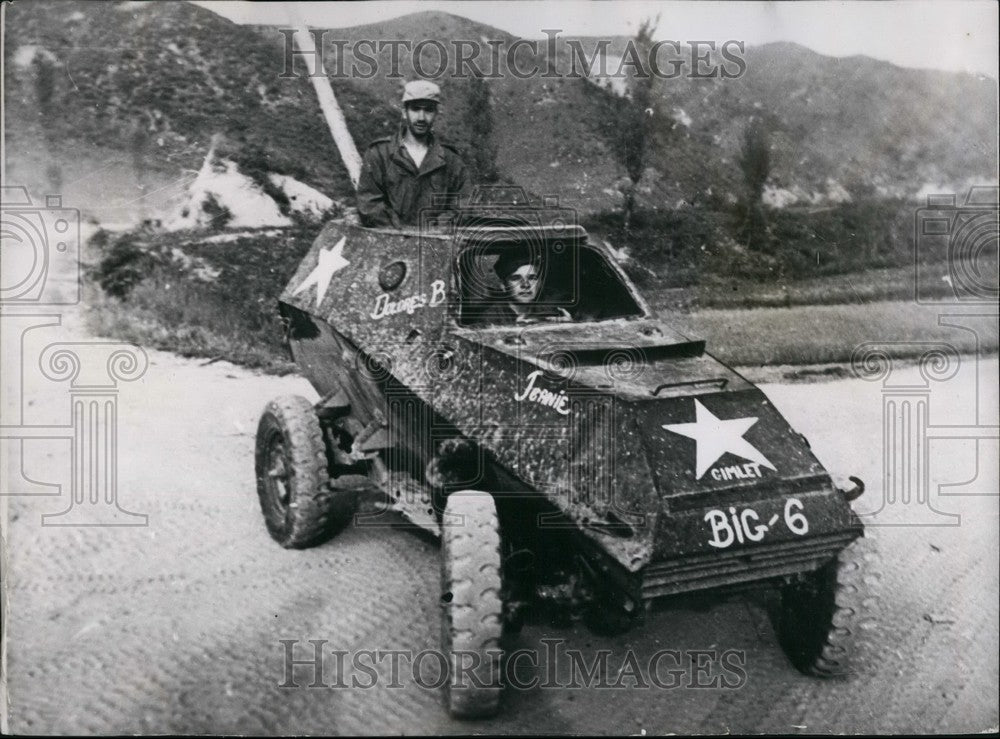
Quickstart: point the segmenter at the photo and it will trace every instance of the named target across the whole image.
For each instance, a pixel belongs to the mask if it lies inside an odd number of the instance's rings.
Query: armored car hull
[[[468,631],[458,623],[469,609],[487,608],[472,652],[481,656],[483,674],[502,669],[488,646],[529,616],[566,620],[581,616],[598,629],[627,628],[641,623],[645,605],[679,593],[752,585],[774,586],[782,595],[781,639],[794,663],[807,672],[838,675],[848,669],[846,614],[858,611],[843,580],[857,566],[853,543],[864,531],[848,501],[863,489],[839,490],[808,445],[757,387],[705,351],[705,343],[682,335],[653,313],[609,253],[578,227],[550,214],[547,220],[456,228],[444,233],[377,231],[334,221],[325,228],[280,298],[291,353],[322,399],[295,422],[311,431],[280,430],[287,420],[274,408],[265,411],[257,455],[258,491],[271,534],[285,546],[310,546],[350,520],[358,490],[381,492],[385,508],[366,506],[357,522],[395,510],[442,539],[445,642]],[[538,255],[545,266],[543,298],[556,308],[545,319],[490,323],[482,306],[499,298],[487,265],[513,249]],[[457,715],[477,716],[496,710],[500,677],[480,689],[452,678],[448,701]],[[462,602],[460,583],[471,578],[490,591],[497,584],[497,603]],[[306,473],[295,475],[292,437],[310,437]],[[463,547],[477,555],[476,572],[460,572]],[[303,525],[300,510],[323,524]],[[297,494],[308,503],[291,508]]]

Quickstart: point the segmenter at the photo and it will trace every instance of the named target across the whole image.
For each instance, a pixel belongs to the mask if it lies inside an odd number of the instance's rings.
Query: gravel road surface
[[[865,515],[877,554],[868,557],[869,613],[856,675],[846,681],[822,681],[797,674],[778,648],[764,600],[755,597],[716,602],[684,601],[651,613],[644,628],[619,637],[596,637],[579,625],[561,630],[529,625],[513,646],[542,652],[536,668],[527,658],[519,664],[519,679],[541,683],[531,690],[508,690],[498,719],[471,724],[449,719],[434,680],[437,662],[428,654],[416,676],[409,655],[438,647],[438,544],[399,525],[348,529],[334,540],[308,551],[284,551],[269,539],[261,519],[253,476],[254,431],[260,410],[270,397],[290,392],[316,397],[302,378],[262,376],[222,362],[212,364],[148,350],[149,368],[138,381],[119,385],[118,501],[122,508],[148,516],[148,525],[137,527],[61,527],[42,524],[42,515],[61,512],[68,505],[70,446],[64,439],[7,444],[8,470],[21,463],[27,478],[64,486],[6,498],[5,568],[9,730],[21,733],[252,733],[275,734],[440,733],[893,732],[976,732],[998,727],[998,491],[996,441],[936,438],[927,464],[932,499],[922,502],[887,501],[881,490],[884,384],[857,379],[763,386],[829,469],[861,475],[870,491],[854,505]],[[930,388],[929,421],[934,428],[997,424],[996,359],[964,358],[956,375]],[[573,675],[572,653],[590,661],[607,649],[613,684],[633,654],[642,678],[652,656],[665,649],[682,650],[673,680],[629,689],[563,687]],[[22,409],[25,424],[66,423],[70,409],[67,386],[45,381],[26,358]],[[403,650],[395,682],[387,660],[378,663],[374,688],[339,687],[360,674],[350,664],[339,674],[334,649],[353,657],[361,650]],[[82,338],[80,324],[69,315],[60,326],[29,331],[17,352],[33,358],[52,340]],[[701,649],[709,662],[728,650],[734,687],[695,675]],[[291,640],[293,658],[305,661],[320,640],[323,674],[301,664],[288,676],[283,640]],[[902,386],[921,383],[919,369],[911,366],[894,374]]]

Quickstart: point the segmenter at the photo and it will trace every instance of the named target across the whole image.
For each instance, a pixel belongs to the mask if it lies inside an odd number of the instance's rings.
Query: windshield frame
[[[466,331],[505,331],[556,326],[583,326],[615,321],[647,320],[656,317],[648,304],[624,271],[612,256],[606,246],[591,241],[584,231],[581,237],[574,237],[570,248],[586,250],[604,265],[636,306],[637,312],[628,314],[598,318],[584,318],[556,321],[542,320],[513,324],[466,323],[462,321],[462,313],[466,303],[462,281],[462,269],[463,261],[469,252],[478,251],[483,255],[503,252],[505,241],[486,247],[467,244],[456,250],[451,269],[451,290],[456,299],[448,312],[450,321],[454,327]],[[545,249],[555,248],[551,240],[545,240]]]

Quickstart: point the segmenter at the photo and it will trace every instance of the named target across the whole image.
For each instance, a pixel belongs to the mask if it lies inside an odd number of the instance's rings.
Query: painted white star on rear
[[[292,295],[297,295],[312,286],[316,285],[316,307],[321,306],[333,275],[351,263],[343,257],[343,249],[345,245],[346,237],[342,237],[335,246],[328,250],[319,250],[318,255],[318,263],[312,271],[294,291]]]
[[[758,420],[757,416],[723,420],[718,418],[695,398],[696,421],[692,423],[672,424],[661,425],[663,429],[696,440],[696,479],[700,479],[718,459],[728,452],[773,470],[777,470],[763,454],[742,437]]]

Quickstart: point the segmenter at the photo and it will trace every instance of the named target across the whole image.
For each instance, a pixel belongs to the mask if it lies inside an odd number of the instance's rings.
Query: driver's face
[[[534,265],[528,264],[521,266],[508,276],[506,280],[506,286],[511,299],[515,302],[525,304],[533,302],[537,297],[541,287],[538,271]]]
[[[416,101],[405,104],[404,112],[405,120],[407,127],[412,134],[417,137],[422,137],[427,135],[431,130],[437,114],[437,104],[430,101]]]

